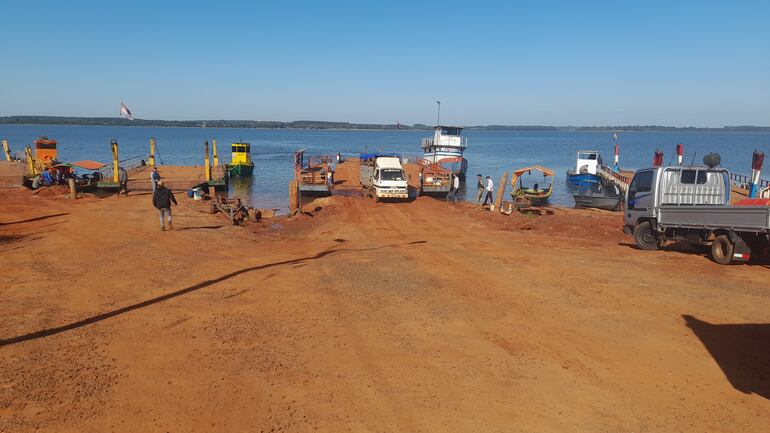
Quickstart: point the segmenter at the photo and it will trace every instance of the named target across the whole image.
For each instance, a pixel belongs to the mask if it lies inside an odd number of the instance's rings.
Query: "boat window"
[[[597,154],[593,153],[579,153],[578,155],[578,159],[589,160],[596,160],[597,158]]]
[[[461,135],[461,130],[460,128],[452,127],[445,127],[443,128],[442,129],[442,135],[446,135],[457,136]]]
[[[638,173],[635,175],[631,184],[629,187],[629,192],[648,192],[652,190],[653,172],[651,171],[644,171]]]
[[[403,170],[397,169],[382,169],[382,180],[395,181],[400,181],[404,180],[404,175]]]
[[[685,184],[705,184],[707,180],[707,174],[705,171],[687,170],[681,170],[680,183]],[[697,174],[697,182],[696,179],[696,172]]]

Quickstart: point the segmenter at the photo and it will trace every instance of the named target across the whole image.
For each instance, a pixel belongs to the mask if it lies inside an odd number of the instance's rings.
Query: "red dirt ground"
[[[160,232],[149,194],[71,201],[18,190],[0,191],[0,250],[2,254],[0,321],[0,432],[330,431],[719,432],[766,432],[770,421],[770,268],[758,265],[721,266],[684,247],[652,252],[636,250],[620,231],[620,216],[609,212],[562,210],[547,217],[505,216],[424,197],[409,203],[380,203],[342,195],[327,200],[321,210],[292,219],[278,218],[245,228],[229,226],[222,216],[205,214],[184,196],[174,210],[175,232]],[[354,166],[342,163],[336,176],[355,189]]]

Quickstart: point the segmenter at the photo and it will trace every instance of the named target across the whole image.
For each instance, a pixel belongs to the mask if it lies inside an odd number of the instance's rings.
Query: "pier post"
[[[293,215],[299,210],[300,206],[300,196],[299,191],[298,182],[296,179],[289,182],[289,199],[290,201],[289,206],[290,210],[290,214]]]
[[[156,143],[154,137],[150,137],[150,149],[149,162],[149,166],[154,167],[155,165],[155,149]]]
[[[219,161],[218,157],[216,139],[212,139],[212,147],[213,161],[213,165],[215,166],[219,166]]]
[[[12,159],[7,139],[3,139],[2,142],[2,144],[5,155],[7,161],[11,161]]]
[[[493,208],[501,209],[507,182],[508,182],[509,172],[506,171],[501,177],[495,200],[493,207],[491,210],[492,211],[496,210]]]
[[[119,180],[119,162],[118,143],[116,139],[112,139],[110,145],[111,143],[111,147],[113,156],[113,182],[118,184]]]
[[[76,183],[74,178],[70,177],[69,179],[68,177],[68,181],[70,192],[70,198],[74,200],[78,199],[77,198],[77,192]]]
[[[207,139],[204,146],[205,150],[205,159],[204,157],[205,165],[205,178],[207,182],[212,180],[211,179],[211,168],[210,163],[209,148],[209,144]]]

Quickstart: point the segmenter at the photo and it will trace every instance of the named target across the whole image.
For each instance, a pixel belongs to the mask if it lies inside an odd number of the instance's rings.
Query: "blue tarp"
[[[363,160],[368,160],[373,159],[379,157],[392,157],[401,158],[400,154],[394,153],[383,153],[379,152],[381,153],[361,153],[360,155],[360,159]]]

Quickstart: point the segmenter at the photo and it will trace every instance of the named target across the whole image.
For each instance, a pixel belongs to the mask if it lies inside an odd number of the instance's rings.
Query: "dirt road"
[[[4,190],[0,194],[2,273],[0,291],[0,431],[102,432],[229,431],[384,431],[765,432],[770,420],[770,269],[762,266],[720,266],[686,249],[652,252],[637,251],[619,231],[619,216],[603,212],[561,211],[549,218],[507,217],[422,197],[411,203],[375,203],[360,198],[337,196],[333,205],[293,221],[277,220],[251,230],[224,225],[224,219],[202,213],[185,198],[174,211],[176,232],[161,232],[148,195],[71,201]],[[355,185],[343,163],[336,176],[351,188]]]

